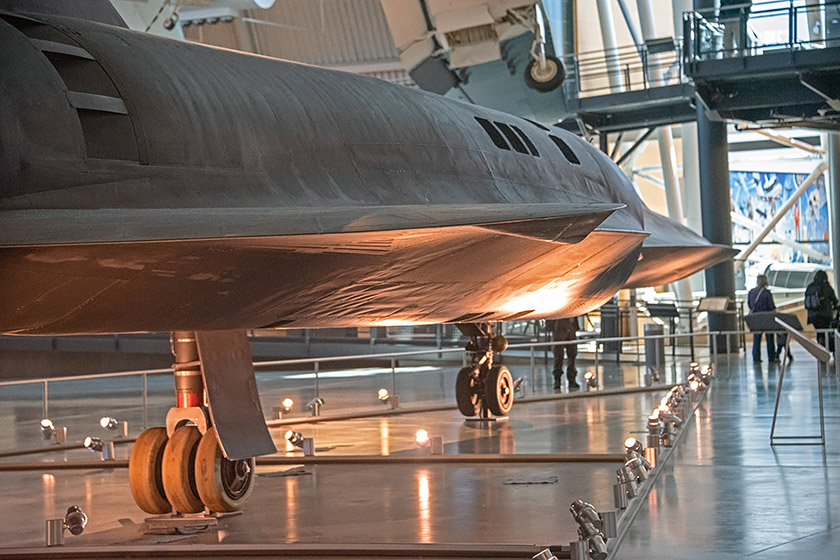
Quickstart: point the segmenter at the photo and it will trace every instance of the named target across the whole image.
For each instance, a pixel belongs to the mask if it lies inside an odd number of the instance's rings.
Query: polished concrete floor
[[[365,465],[317,465],[307,474],[297,474],[286,466],[259,467],[254,495],[241,515],[221,520],[217,532],[186,536],[144,535],[139,529],[146,516],[132,503],[126,468],[67,470],[0,472],[0,547],[40,547],[44,541],[44,520],[62,516],[68,505],[79,504],[91,519],[84,535],[67,538],[67,547],[154,544],[268,544],[475,543],[475,547],[514,544],[545,546],[567,544],[577,536],[568,505],[579,497],[601,510],[613,508],[612,488],[618,463],[396,464],[382,462]],[[832,519],[839,519],[840,489],[833,470],[838,464],[838,378],[824,377],[827,446],[770,448],[769,433],[779,369],[775,364],[752,365],[733,357],[729,371],[721,360],[718,378],[688,424],[675,451],[633,519],[622,520],[628,527],[615,558],[787,558],[797,554],[833,558],[840,536]],[[422,453],[412,441],[418,427],[443,437],[445,454],[561,454],[620,453],[626,436],[644,431],[646,417],[664,391],[569,398],[516,404],[509,421],[490,426],[466,423],[454,409],[301,425],[294,428],[314,439],[318,455],[401,455]],[[93,456],[85,449],[46,452],[50,444],[37,442],[37,420],[41,413],[40,392],[0,398],[0,451],[44,446],[44,453],[0,459],[4,463],[90,460]],[[72,398],[55,389],[49,416],[71,426],[71,440],[78,440],[85,429],[97,436],[96,418],[132,401],[128,407],[134,427],[140,425],[136,389],[104,383]],[[786,379],[778,432],[787,435],[818,432],[815,362],[800,351]],[[399,375],[399,394],[414,403],[445,404],[451,395],[450,372],[426,370],[412,375]],[[390,371],[356,378],[349,374],[332,380],[342,386],[332,400],[365,401]],[[601,363],[602,385],[639,385],[638,367]],[[166,386],[162,380],[150,394],[149,422],[164,416]],[[267,387],[264,408],[287,391],[288,387]],[[544,369],[535,376],[542,393],[551,392]],[[131,446],[119,445],[116,457],[126,459]],[[273,428],[271,433],[279,444],[285,428]]]

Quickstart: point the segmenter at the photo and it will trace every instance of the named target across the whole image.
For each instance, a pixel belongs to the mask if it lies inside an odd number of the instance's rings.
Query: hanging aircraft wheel
[[[131,452],[129,462],[129,478],[131,493],[138,507],[149,514],[162,514],[170,512],[172,508],[165,493],[162,475],[162,465],[164,452],[168,439],[166,429],[161,427],[146,429],[136,440]]]
[[[472,375],[473,367],[462,367],[458,373],[456,380],[456,401],[460,412],[465,416],[471,417],[479,413],[481,401],[478,389],[479,380]]]
[[[195,475],[197,490],[202,502],[211,510],[217,512],[231,512],[239,510],[250,495],[253,489],[254,471],[254,458],[231,461],[225,458],[217,441],[216,428],[212,427],[203,435],[197,449],[195,463]]]
[[[514,396],[512,376],[506,366],[494,366],[490,370],[485,381],[485,391],[486,405],[490,412],[497,416],[503,416],[507,414],[512,407]]]
[[[164,490],[169,502],[176,511],[183,513],[198,513],[204,510],[204,506],[198,494],[196,486],[195,464],[197,448],[201,439],[201,434],[196,426],[186,425],[177,428],[167,443],[163,454],[162,471]]]
[[[565,79],[565,68],[560,60],[550,55],[545,55],[545,66],[541,68],[539,62],[533,59],[526,65],[524,78],[527,86],[541,92],[549,92],[554,90],[560,86]]]

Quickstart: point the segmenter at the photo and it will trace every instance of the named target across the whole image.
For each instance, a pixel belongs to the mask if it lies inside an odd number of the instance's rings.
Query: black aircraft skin
[[[593,146],[562,130],[550,130],[509,115],[369,78],[158,37],[106,24],[58,16],[0,16],[0,284],[0,333],[47,334],[440,323],[577,315],[602,305],[620,288],[668,283],[730,257],[730,248],[714,246],[678,224],[648,211],[618,168]],[[477,119],[493,122],[498,147]]]
[[[712,244],[679,224],[648,211],[623,173],[607,156],[576,136],[499,112],[361,76],[149,35],[126,29],[109,3],[0,1],[0,333],[23,335],[160,331],[195,332],[212,420],[226,458],[237,459],[274,451],[260,412],[243,329],[486,322],[518,318],[576,316],[602,305],[621,288],[666,284],[732,257],[732,249]]]

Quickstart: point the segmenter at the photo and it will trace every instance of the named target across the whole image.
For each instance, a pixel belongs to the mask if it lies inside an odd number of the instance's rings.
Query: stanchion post
[[[532,344],[530,347],[530,367],[531,389],[531,393],[535,394],[536,390],[535,375],[535,349]]]

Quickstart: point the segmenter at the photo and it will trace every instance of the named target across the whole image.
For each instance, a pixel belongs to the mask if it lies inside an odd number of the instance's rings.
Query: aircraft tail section
[[[643,242],[640,260],[624,287],[635,288],[664,285],[681,279],[732,258],[738,252],[729,246],[712,244],[704,238],[678,223],[645,208],[645,228],[651,235]]]

